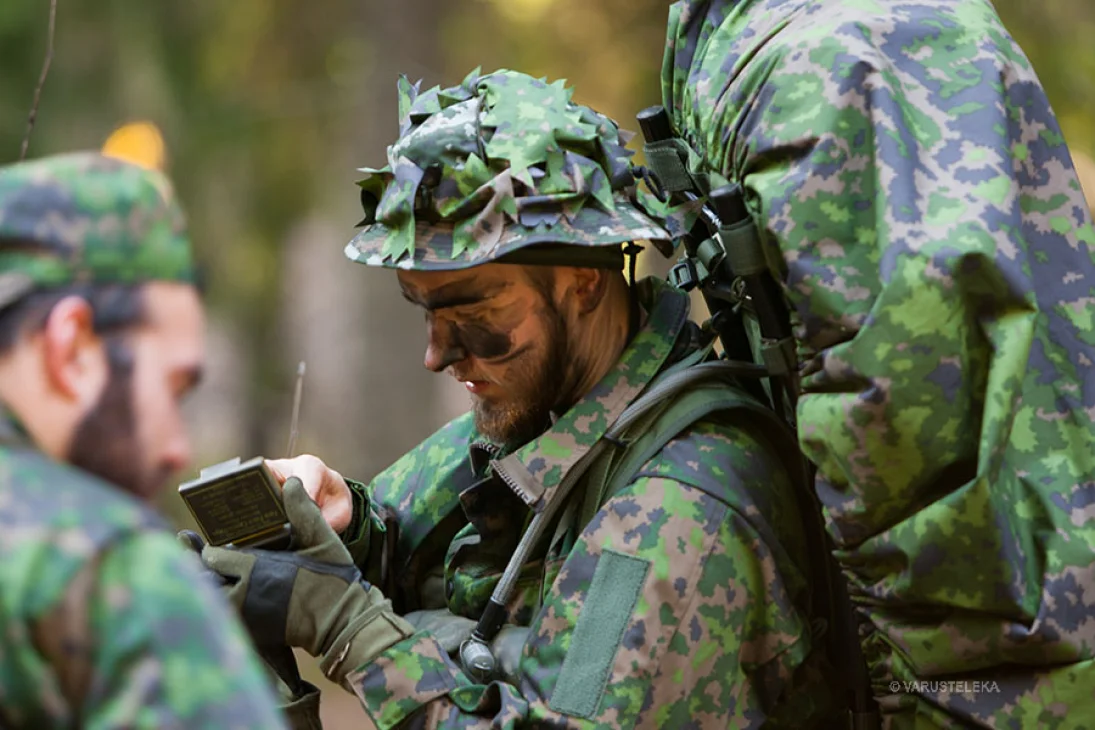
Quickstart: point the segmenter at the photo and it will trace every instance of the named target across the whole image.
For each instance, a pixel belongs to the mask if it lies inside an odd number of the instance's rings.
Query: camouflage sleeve
[[[392,587],[394,578],[395,542],[399,528],[394,516],[389,509],[370,498],[369,487],[362,482],[346,479],[347,484],[350,488],[353,507],[351,522],[340,537],[366,580],[383,589],[386,595],[393,594]]]
[[[374,535],[381,527],[376,520],[371,519],[370,504],[367,487],[364,483],[346,478],[345,480],[350,490],[352,503],[352,515],[350,523],[341,535],[341,539],[353,558],[355,563],[360,566],[366,564],[368,560],[370,546],[374,541]]]
[[[757,1],[746,15],[734,15],[731,1],[688,2],[675,5],[664,77],[666,96],[679,109],[677,121],[701,141],[714,168],[748,188],[802,323],[798,336],[807,369],[799,408],[801,445],[819,467],[818,485],[853,593],[869,617],[864,649],[887,708],[899,705],[942,724],[954,721],[939,706],[989,726],[1042,724],[1041,706],[1090,707],[1089,682],[1075,680],[1072,667],[1093,657],[1091,636],[1069,607],[1090,604],[1092,521],[1091,453],[1095,453],[1095,327],[1095,231],[1064,140],[1041,84],[988,2],[927,0],[874,7],[848,0],[801,5]],[[988,678],[1000,684],[973,699],[949,694],[943,682],[923,700],[884,689],[896,680]]]
[[[131,534],[111,546],[72,583],[59,605],[35,630],[41,634],[55,636],[51,652],[63,691],[80,693],[73,705],[82,708],[81,726],[90,730],[212,727],[235,728],[283,728],[285,722],[277,710],[277,701],[234,614],[188,555],[182,552],[171,536],[156,531]]]
[[[816,695],[791,690],[800,687],[811,642],[806,624],[796,607],[804,582],[755,505],[733,505],[683,481],[651,469],[607,503],[584,530],[550,590],[522,652],[515,683],[476,684],[463,674],[430,634],[422,632],[394,646],[348,679],[377,728],[524,728],[549,724],[588,728],[759,726],[764,718],[789,720],[813,712]],[[753,442],[704,431],[684,445],[671,443],[667,450],[678,449],[674,462],[700,464],[706,480],[734,486],[771,487],[776,478],[768,459],[745,460]],[[713,459],[741,465],[736,471],[724,471]]]

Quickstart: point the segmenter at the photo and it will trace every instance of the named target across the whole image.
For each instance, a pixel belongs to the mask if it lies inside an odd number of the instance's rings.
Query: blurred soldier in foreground
[[[7,728],[283,728],[272,694],[236,617],[144,501],[189,458],[187,437],[179,410],[180,401],[199,379],[203,361],[203,318],[183,216],[164,175],[89,152],[57,156],[0,168],[0,726]]]
[[[711,365],[711,335],[688,321],[688,296],[653,278],[629,284],[623,273],[625,244],[667,236],[638,205],[628,150],[614,121],[570,101],[570,90],[513,72],[470,76],[459,87],[423,92],[401,83],[400,137],[388,150],[389,165],[363,181],[364,229],[346,249],[351,260],[396,269],[405,298],[425,311],[428,339],[425,367],[464,382],[475,407],[428,439],[367,485],[348,482],[313,456],[270,463],[287,484],[284,495],[296,537],[296,552],[204,548],[205,564],[237,583],[230,592],[254,634],[280,638],[318,657],[325,674],[357,695],[377,727],[512,728],[573,723],[591,727],[810,727],[824,720],[829,696],[811,623],[809,563],[791,484],[795,446],[756,402],[728,379],[713,379],[674,393],[675,377]],[[656,405],[630,423],[637,402]]]
[[[1095,714],[1095,639],[1091,617],[1095,591],[1095,269],[1091,220],[1060,130],[1031,66],[985,0],[920,0],[904,3],[866,3],[850,0],[685,0],[672,6],[662,80],[665,106],[678,133],[676,164],[655,170],[667,189],[704,195],[729,182],[741,184],[764,237],[760,257],[776,273],[795,316],[802,391],[798,406],[800,446],[819,468],[817,489],[862,624],[864,653],[888,727],[1079,728]]]

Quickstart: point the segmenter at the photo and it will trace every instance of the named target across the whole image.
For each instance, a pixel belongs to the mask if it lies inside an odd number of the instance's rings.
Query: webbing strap
[[[698,368],[712,353],[716,341],[713,337],[706,345],[665,369],[648,386],[642,395],[626,409],[619,420],[629,422],[619,441],[612,441],[616,448],[605,452],[589,468],[582,509],[579,514],[579,526],[590,521],[609,496],[626,484],[637,470],[672,439],[705,416],[716,411],[748,405],[767,415],[767,411],[745,392],[731,387],[728,379],[742,374],[743,364],[724,360],[709,362]]]
[[[742,394],[723,387],[699,387],[683,396],[679,396],[672,408],[663,408],[653,415],[654,423],[647,427],[656,436],[647,443],[642,443],[628,449],[608,478],[599,485],[598,507],[629,484],[641,467],[651,459],[671,441],[693,425],[712,413],[746,407],[747,397]]]
[[[702,284],[712,273],[717,272],[719,267],[726,257],[727,253],[721,241],[716,237],[711,237],[700,243],[696,250],[695,258],[702,264],[704,271],[701,275],[700,280]]]
[[[766,368],[772,376],[779,377],[789,376],[796,371],[797,357],[795,350],[795,340],[789,337],[779,341],[763,340],[761,344],[761,352]]]
[[[768,263],[755,227],[750,219],[733,225],[720,227],[719,234],[730,268],[736,276],[747,276],[769,272]]]
[[[646,433],[674,402],[678,391],[663,394],[657,386],[666,382],[669,377],[689,369],[707,359],[713,350],[715,342],[713,337],[707,345],[665,368],[647,387],[643,395],[628,408],[632,411],[638,409],[638,419],[627,429],[629,433]],[[589,467],[585,496],[579,516],[578,526],[585,525],[602,506],[609,477],[616,470],[615,465],[630,452],[631,443],[625,436],[624,440],[613,443],[617,448],[604,452],[597,462]],[[699,378],[684,381],[682,389],[699,380],[709,378],[710,374],[699,373]]]
[[[678,138],[671,138],[665,140],[644,144],[644,152],[649,167],[654,171],[659,183],[665,191],[672,193],[692,190],[695,186],[687,166],[688,148],[684,141]]]

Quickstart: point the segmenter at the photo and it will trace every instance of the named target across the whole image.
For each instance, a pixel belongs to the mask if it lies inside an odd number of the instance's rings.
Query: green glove
[[[364,581],[337,534],[325,522],[318,507],[307,494],[299,479],[289,478],[283,488],[284,507],[292,527],[293,543],[287,551],[204,546],[201,556],[206,567],[224,577],[229,585],[226,591],[261,650],[273,644],[296,646],[321,659],[320,667],[326,676],[341,685],[347,673],[369,662],[388,647],[413,634],[413,627],[395,614],[381,592]]]
[[[450,610],[449,609],[419,610],[405,614],[404,618],[418,631],[429,631],[448,654],[455,655],[462,643],[470,637],[476,626],[476,621],[454,614]]]
[[[456,658],[461,644],[470,637],[476,626],[476,621],[454,614],[447,609],[419,610],[407,614],[403,617],[418,630],[429,631],[447,653]],[[524,646],[531,632],[531,628],[507,624],[503,626],[496,637],[491,641],[490,648],[496,660],[496,669],[495,678],[514,684],[518,684],[518,669]]]
[[[531,629],[527,627],[511,625],[504,625],[495,638],[491,641],[491,649],[496,661],[495,677],[513,685],[519,684],[519,663],[522,657],[524,647],[531,633]]]
[[[277,688],[280,695],[288,694],[286,708],[305,702],[304,698],[315,695],[314,702],[318,708],[318,689],[302,679],[291,648],[282,643],[265,640],[269,637],[257,637],[252,635],[252,642],[255,646],[256,652],[272,674],[271,681]],[[177,533],[177,538],[183,547],[195,553],[200,557],[205,544],[204,540],[196,533],[190,530],[183,530]],[[202,572],[219,590],[228,582],[226,578],[206,568]],[[298,723],[290,726],[295,729],[309,727]]]

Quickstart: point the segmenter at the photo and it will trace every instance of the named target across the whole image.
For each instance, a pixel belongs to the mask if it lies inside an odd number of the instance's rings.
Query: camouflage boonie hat
[[[619,245],[636,240],[669,240],[669,234],[652,218],[655,209],[636,186],[626,144],[632,135],[622,132],[613,120],[571,100],[572,92],[560,81],[552,83],[505,69],[481,77],[477,68],[459,86],[422,92],[401,76],[399,83],[400,138],[388,148],[388,165],[381,169],[362,168],[367,175],[362,181],[363,229],[344,249],[348,258],[372,266],[425,270],[459,269],[501,259],[505,261],[619,267],[624,262]]]
[[[195,282],[196,272],[184,216],[168,179],[162,173],[91,151],[47,157],[0,167],[0,308],[6,307],[35,290],[54,288],[78,282],[131,284],[152,280]]]

